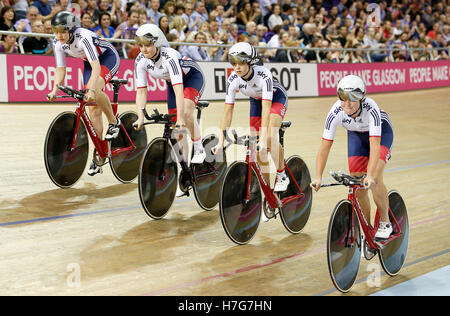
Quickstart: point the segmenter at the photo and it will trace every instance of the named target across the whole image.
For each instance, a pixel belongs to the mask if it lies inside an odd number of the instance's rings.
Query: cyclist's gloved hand
[[[143,126],[144,118],[142,117],[138,117],[138,118],[133,124],[134,129],[139,131],[140,130],[141,130]]]

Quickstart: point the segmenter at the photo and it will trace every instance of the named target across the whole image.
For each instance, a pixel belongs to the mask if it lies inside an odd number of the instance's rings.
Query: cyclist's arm
[[[261,124],[261,137],[263,140],[264,138],[267,143],[267,138],[269,134],[268,128],[269,124],[270,116],[270,112],[272,104],[272,101],[270,100],[263,99],[262,101],[262,105]]]
[[[234,105],[235,104],[225,104],[224,111],[224,112],[221,119],[220,125],[220,129],[222,132],[219,136],[219,146],[220,144],[222,148],[223,147],[224,139],[224,134],[226,131],[231,125],[233,115]]]
[[[173,85],[173,86],[176,102],[178,116],[177,114],[177,121],[183,120],[184,114],[183,116],[184,110],[184,86],[181,82],[180,84]],[[183,121],[182,123],[184,124],[185,122]]]
[[[316,181],[317,181],[321,182],[322,180],[323,171],[324,171],[328,158],[331,147],[332,147],[333,141],[331,141],[326,139],[322,139],[321,145],[320,145],[318,153],[316,157]]]
[[[378,160],[380,156],[380,149],[381,137],[371,136],[369,139],[370,145],[370,149],[369,160],[367,168],[367,179],[374,179],[376,182],[375,176],[375,172]]]
[[[138,119],[143,120],[144,118],[143,110],[144,110],[146,106],[147,92],[147,88],[145,87],[139,87],[137,88],[136,97],[136,106],[138,115]]]
[[[57,91],[58,90],[57,85],[61,85],[64,81],[66,73],[66,67],[56,67],[54,82],[54,85],[52,91],[48,94],[51,95],[56,95]]]

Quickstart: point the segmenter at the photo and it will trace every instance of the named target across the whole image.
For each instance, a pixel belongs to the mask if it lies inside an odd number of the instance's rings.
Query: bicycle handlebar
[[[365,175],[361,176],[362,177],[356,176],[352,176],[345,174],[340,171],[338,171],[338,173],[333,172],[335,171],[330,171],[330,175],[338,182],[332,183],[330,183],[321,185],[321,187],[328,187],[335,186],[339,185],[350,186],[356,185],[363,186],[363,182],[362,181],[365,177]],[[313,186],[315,186],[314,183]]]
[[[257,136],[252,136],[246,135],[242,136],[238,136],[236,131],[233,128],[232,133],[234,137],[234,140],[229,137],[227,132],[225,131],[224,130],[224,135],[226,139],[229,144],[226,147],[230,146],[232,144],[242,145],[251,147],[254,144],[258,141],[259,137]]]

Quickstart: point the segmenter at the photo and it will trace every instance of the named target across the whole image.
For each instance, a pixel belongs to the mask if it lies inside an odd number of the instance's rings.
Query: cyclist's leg
[[[203,73],[195,68],[192,68],[188,74],[184,79],[184,98],[183,119],[190,134],[194,147],[194,155],[191,162],[202,163],[206,156],[202,143],[201,129],[197,121],[194,117],[194,111],[197,104],[201,97],[204,87],[204,78]]]
[[[262,103],[262,101],[250,97],[250,132],[251,136],[260,136],[261,128]],[[266,182],[266,183],[270,184],[270,167],[268,157],[268,151],[264,152],[261,150],[259,150],[256,155],[257,161]]]
[[[101,140],[103,137],[103,128],[102,109],[98,106],[90,106],[88,107],[89,111],[89,116],[92,123],[92,125],[96,133]],[[89,63],[85,61],[84,64],[84,71],[83,75],[84,85],[86,87],[88,81],[91,75],[92,70],[90,65]]]
[[[174,149],[180,162],[183,161],[187,162],[188,158],[189,150],[185,150],[185,148],[188,149],[188,143],[186,138],[183,133],[177,133],[172,133],[172,137],[176,140],[176,144],[174,144]],[[175,93],[174,92],[173,87],[170,82],[167,82],[168,86],[167,92],[168,112],[171,115],[176,115],[171,119],[175,124],[177,121],[177,117],[179,114],[177,110]]]
[[[284,150],[279,141],[279,130],[287,109],[288,98],[284,89],[277,88],[273,95],[272,106],[270,112],[268,139],[268,149],[275,164],[277,169],[277,179],[275,189],[278,192],[286,190],[289,184],[289,179],[286,175],[284,168]]]
[[[120,59],[116,50],[114,49],[108,49],[99,57],[99,61],[101,65],[101,72],[99,78],[97,78],[95,87],[96,91],[96,102],[101,108],[107,119],[110,124],[117,124],[119,123],[114,114],[112,108],[111,103],[109,98],[104,91],[106,85],[116,74],[119,68],[120,63]]]
[[[369,141],[369,137],[368,133],[362,133],[358,132],[348,131],[348,155],[349,171],[352,176],[361,176],[367,173],[367,167],[369,158],[370,148]],[[362,210],[367,220],[370,221],[370,209],[371,207],[368,192],[367,190],[358,190],[357,195],[358,200],[360,204]]]
[[[391,156],[391,147],[392,149],[394,135],[392,126],[388,116],[384,111],[381,111],[382,123],[382,129],[380,149],[380,158],[378,161],[376,171],[377,184],[372,190],[372,194],[380,214],[380,221],[387,223],[390,222],[388,213],[389,205],[388,192],[383,180],[383,173],[387,162]]]

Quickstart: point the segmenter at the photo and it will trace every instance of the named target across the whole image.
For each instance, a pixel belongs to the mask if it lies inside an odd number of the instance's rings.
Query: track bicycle
[[[312,200],[312,192],[309,184],[311,180],[308,168],[304,161],[297,155],[290,156],[284,163],[286,172],[290,180],[290,184],[285,192],[275,193],[265,179],[256,159],[256,145],[259,136],[238,136],[233,129],[234,139],[230,139],[226,133],[227,147],[232,144],[242,145],[246,147],[247,152],[245,161],[235,161],[228,168],[224,177],[220,193],[220,215],[223,227],[228,237],[234,242],[241,245],[249,242],[255,234],[259,225],[261,217],[261,211],[264,211],[267,218],[275,218],[278,213],[284,226],[291,234],[297,234],[301,232],[306,224],[310,215]],[[284,147],[284,132],[292,123],[283,121],[279,130],[280,144]],[[261,192],[261,188],[265,198],[264,202]]]
[[[219,200],[219,189],[227,166],[225,153],[213,155],[212,148],[218,144],[218,138],[211,134],[204,137],[202,143],[207,155],[203,164],[188,164],[183,157],[180,146],[174,134],[181,131],[174,123],[175,114],[160,114],[156,108],[151,116],[144,110],[144,115],[147,120],[143,125],[160,124],[164,125],[163,136],[153,139],[146,148],[143,154],[139,170],[138,182],[140,201],[147,215],[154,219],[161,219],[167,214],[175,198],[178,183],[181,190],[188,196],[192,188],[195,198],[201,208],[208,211],[214,209]],[[199,101],[197,105],[197,120],[201,119],[201,111],[210,104],[206,101]],[[181,171],[178,177],[178,163]]]
[[[364,177],[354,177],[341,173],[329,172],[336,182],[322,185],[321,187],[327,187],[341,185],[349,187],[348,198],[337,203],[332,213],[328,228],[327,243],[327,258],[330,275],[333,283],[338,290],[344,293],[349,291],[355,282],[358,273],[362,251],[365,258],[370,261],[377,253],[384,271],[390,276],[396,276],[404,264],[407,254],[409,235],[409,226],[407,208],[399,192],[394,189],[388,192],[389,206],[389,217],[394,231],[387,240],[374,239],[378,229],[379,217],[379,211],[376,212],[373,227],[362,211],[357,196],[357,192],[365,189],[362,182]],[[361,239],[361,228],[365,237]]]
[[[137,113],[128,110],[118,116],[118,95],[120,86],[127,83],[127,79],[113,79],[109,82],[112,84],[114,93],[112,106],[114,115],[120,118],[121,128],[118,137],[110,141],[103,140],[102,135],[97,135],[86,111],[86,106],[95,106],[95,103],[86,103],[84,90],[79,91],[68,86],[58,85],[58,89],[66,94],[55,98],[71,98],[77,100],[76,112],[66,111],[60,114],[53,120],[48,129],[45,140],[44,149],[44,158],[46,170],[53,183],[62,188],[68,188],[74,185],[80,178],[87,164],[89,147],[89,136],[95,148],[94,153],[94,161],[99,167],[109,162],[113,175],[121,182],[128,183],[134,180],[138,174],[141,157],[147,143],[147,136],[145,130],[137,131],[131,126],[137,119]]]

